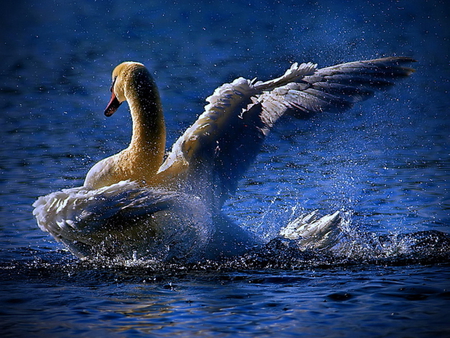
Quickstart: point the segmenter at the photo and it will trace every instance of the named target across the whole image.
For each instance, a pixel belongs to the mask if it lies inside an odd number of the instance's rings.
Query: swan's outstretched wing
[[[395,80],[410,75],[414,70],[402,66],[415,60],[404,57],[391,57],[373,60],[351,62],[320,69],[313,63],[295,64],[281,77],[267,82],[259,82],[238,78],[231,83],[222,85],[206,100],[210,103],[205,107],[205,111],[198,119],[175,143],[170,154],[159,170],[159,174],[168,179],[177,177],[191,183],[192,189],[208,189],[206,182],[213,185],[211,190],[216,196],[222,196],[235,191],[237,182],[256,156],[266,136],[277,120],[287,112],[299,116],[334,109],[344,110],[349,108],[355,103],[369,98],[375,90],[382,89],[391,86]]]
[[[277,108],[285,106],[293,114],[299,117],[314,113],[333,110],[342,111],[352,107],[356,103],[370,98],[375,91],[391,87],[398,80],[412,74],[415,70],[402,65],[416,61],[406,57],[389,57],[379,59],[363,61],[356,61],[319,69],[314,74],[306,76],[298,81],[292,82],[284,86],[276,88],[259,96],[258,100],[263,102],[264,106],[273,105]]]

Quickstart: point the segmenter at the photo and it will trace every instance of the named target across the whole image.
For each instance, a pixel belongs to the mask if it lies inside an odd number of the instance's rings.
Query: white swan
[[[123,101],[128,101],[133,121],[133,134],[128,148],[97,163],[88,173],[83,187],[68,189],[40,197],[34,204],[34,214],[41,229],[48,232],[58,241],[63,242],[72,253],[81,258],[102,258],[109,257],[117,259],[142,258],[161,261],[213,259],[242,254],[259,240],[228,220],[219,211],[226,198],[236,190],[237,183],[256,156],[266,136],[277,120],[286,113],[300,116],[332,109],[344,110],[372,95],[374,90],[391,86],[394,80],[411,75],[413,69],[402,66],[415,60],[404,57],[391,57],[374,60],[351,62],[320,69],[313,63],[294,64],[279,78],[265,82],[239,78],[220,87],[207,99],[209,103],[196,122],[177,140],[168,156],[164,160],[165,144],[165,125],[158,90],[149,72],[140,62],[124,62],[113,70],[112,96],[104,115],[111,116]],[[325,237],[340,219],[337,213],[318,220],[306,217],[284,229],[281,235],[301,240],[303,234],[315,233]],[[305,220],[310,220],[311,225],[305,226]]]

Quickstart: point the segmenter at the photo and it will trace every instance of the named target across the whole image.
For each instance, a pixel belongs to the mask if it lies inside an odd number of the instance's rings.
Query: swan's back
[[[174,192],[138,186],[134,182],[125,181],[97,190],[89,190],[83,187],[62,190],[39,198],[34,204],[34,213],[42,230],[49,232],[56,239],[62,242],[79,258],[99,258],[132,259],[138,257],[159,261],[182,260],[187,258],[195,259],[209,242],[214,230],[212,226],[212,216],[198,198]]]

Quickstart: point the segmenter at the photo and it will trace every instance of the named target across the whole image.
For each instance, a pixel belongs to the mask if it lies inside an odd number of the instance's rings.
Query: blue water
[[[284,119],[273,131],[256,162],[239,185],[238,192],[223,209],[234,222],[271,239],[283,225],[303,213],[318,209],[322,214],[343,210],[350,214],[352,226],[373,236],[410,234],[420,231],[450,233],[450,105],[450,26],[448,5],[443,1],[242,1],[176,1],[80,1],[73,3],[44,0],[11,2],[2,5],[1,21],[0,118],[1,131],[0,164],[0,305],[0,329],[4,337],[92,337],[96,336],[121,337],[162,336],[239,337],[342,337],[351,336],[442,337],[450,335],[448,320],[450,277],[448,248],[428,240],[422,251],[402,253],[401,239],[381,258],[366,260],[350,256],[337,261],[327,257],[307,257],[277,265],[278,256],[258,262],[248,258],[225,265],[182,267],[155,267],[147,265],[109,266],[81,263],[37,227],[31,205],[37,197],[61,189],[81,185],[88,169],[97,161],[127,146],[131,125],[125,106],[109,120],[101,114],[108,101],[111,69],[122,60],[142,61],[153,73],[160,88],[168,126],[168,146],[201,114],[205,99],[218,86],[239,76],[264,80],[282,74],[292,62],[312,61],[322,66],[348,61],[400,54],[417,59],[415,74],[392,89],[342,114],[323,113],[307,120]]]

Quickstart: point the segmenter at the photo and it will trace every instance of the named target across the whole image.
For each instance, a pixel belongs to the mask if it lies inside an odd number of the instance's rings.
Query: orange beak
[[[104,114],[109,117],[110,116],[114,114],[121,104],[122,103],[118,101],[113,91],[112,94],[110,101],[105,109]]]

